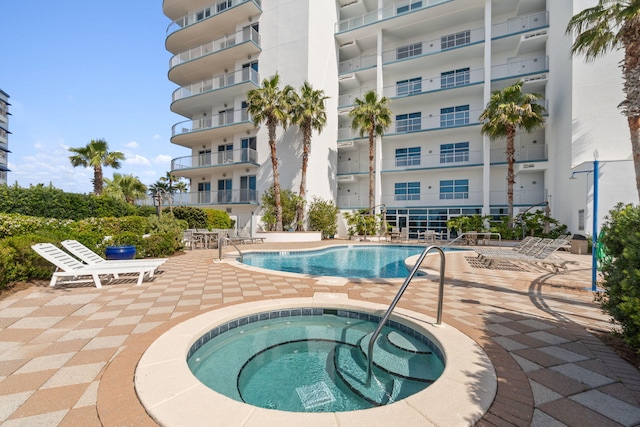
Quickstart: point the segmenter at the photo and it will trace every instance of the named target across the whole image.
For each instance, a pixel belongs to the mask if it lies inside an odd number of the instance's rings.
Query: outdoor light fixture
[[[569,179],[577,179],[575,175],[582,173],[594,173],[593,184],[593,202],[592,248],[592,285],[591,290],[595,292],[597,289],[597,255],[598,223],[597,217],[598,213],[598,192],[599,170],[598,152],[596,149],[593,154],[594,155],[593,166],[593,170],[574,171]]]

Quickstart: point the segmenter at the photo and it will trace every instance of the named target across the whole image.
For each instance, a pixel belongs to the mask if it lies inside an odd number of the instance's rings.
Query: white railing
[[[259,86],[259,73],[251,68],[246,68],[241,70],[236,71],[216,76],[211,79],[196,83],[183,87],[179,88],[173,92],[172,99],[174,102],[181,99],[206,93],[211,91],[220,89],[247,82],[251,82]]]
[[[174,32],[197,23],[205,19],[212,17],[244,3],[253,2],[259,9],[261,5],[261,0],[219,0],[204,7],[198,10],[190,12],[169,24],[166,31],[167,36]]]
[[[548,152],[546,144],[538,144],[534,145],[530,145],[522,147],[515,147],[515,159],[517,162],[528,161],[535,161],[548,160]],[[506,163],[506,157],[505,148],[496,149],[490,149],[490,159],[491,163]]]
[[[357,71],[362,69],[371,68],[376,66],[376,55],[367,55],[340,62],[339,65],[339,74],[352,72]]]
[[[230,48],[245,42],[253,42],[258,46],[260,46],[260,35],[254,28],[246,28],[237,32],[201,45],[175,55],[170,60],[170,68],[174,67],[183,63]]]
[[[494,38],[537,29],[548,26],[549,24],[549,12],[544,11],[529,15],[516,17],[500,23],[494,24],[492,27],[492,37]]]
[[[484,69],[475,69],[450,75],[446,74],[442,74],[435,76],[424,78],[419,81],[410,81],[406,83],[387,86],[383,89],[383,96],[390,98],[397,98],[447,89],[451,89],[477,83],[484,82]]]
[[[545,202],[546,198],[544,189],[536,190],[518,190],[514,189],[513,194],[513,203],[520,205],[533,205]],[[507,205],[507,191],[490,191],[490,205]]]
[[[408,201],[406,196],[388,195],[383,194],[380,201],[388,207],[409,207],[428,206],[432,207],[481,206],[483,194],[480,190],[475,192],[455,193],[446,193],[446,197],[438,192],[422,193],[415,195],[411,195],[412,199]],[[366,194],[351,196],[337,196],[338,207],[342,209],[349,208],[362,208],[368,206],[368,193]]]
[[[181,193],[172,194],[173,206],[198,205],[210,205],[233,204],[258,204],[258,194],[256,189],[236,189],[234,190],[226,190],[204,191]]]
[[[378,9],[359,16],[339,21],[336,25],[336,33],[352,30],[360,27],[391,18],[420,10],[451,1],[452,0],[411,0],[391,5],[384,8]]]
[[[491,76],[493,80],[498,79],[512,77],[539,72],[548,71],[549,69],[549,63],[548,56],[537,57],[525,59],[517,58],[511,60],[505,64],[493,65],[492,67]]]
[[[187,156],[173,159],[171,163],[172,170],[186,169],[217,166],[232,164],[252,163],[256,164],[258,158],[256,149],[243,148],[240,149],[218,152],[207,153],[193,156]]]
[[[172,130],[172,136],[210,129],[251,121],[246,108],[243,109],[235,110],[230,110],[226,112],[213,115],[210,117],[205,117],[197,119],[184,121],[173,125]]]

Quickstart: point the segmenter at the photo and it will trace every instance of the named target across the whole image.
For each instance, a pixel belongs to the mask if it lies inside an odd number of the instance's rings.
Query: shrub
[[[0,240],[0,288],[2,288],[11,282],[16,282],[25,281],[33,279],[49,279],[55,269],[53,265],[37,254],[31,248],[32,244],[52,241],[50,236],[45,236],[34,234],[25,234],[25,235],[9,237]]]
[[[181,206],[177,206],[173,208],[173,214],[175,218],[186,221],[187,223],[187,228],[195,229],[196,228],[208,228],[208,219],[207,214],[204,210],[195,207]]]
[[[368,209],[350,212],[343,212],[343,216],[347,222],[348,228],[348,233],[350,236],[355,235],[364,235],[373,236],[377,234],[377,230],[379,230],[379,215],[372,215],[368,214]]]
[[[297,214],[297,208],[300,198],[298,195],[287,189],[281,189],[280,195],[282,210],[282,217],[283,229],[286,230],[294,228]],[[268,231],[275,231],[276,225],[275,195],[274,196],[273,186],[263,194],[261,202],[262,213],[262,217],[265,227]]]
[[[234,226],[233,222],[226,211],[215,209],[204,209],[207,216],[207,220],[208,228],[226,229],[230,229]]]
[[[602,228],[598,246],[602,245],[600,251],[601,257],[606,254],[603,260],[601,267],[604,277],[604,294],[599,295],[600,302],[603,309],[621,324],[623,337],[626,343],[640,354],[640,206],[625,205],[620,204],[610,211]]]
[[[334,204],[333,201],[325,201],[315,196],[309,207],[308,215],[309,219],[309,226],[311,230],[322,232],[322,237],[327,238],[336,234],[337,232],[337,221],[339,210]]]

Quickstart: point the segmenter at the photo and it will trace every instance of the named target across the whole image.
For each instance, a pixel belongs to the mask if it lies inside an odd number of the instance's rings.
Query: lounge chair
[[[538,237],[526,236],[524,239],[514,246],[509,250],[506,250],[498,248],[479,248],[477,247],[473,249],[478,255],[479,258],[481,258],[486,255],[486,256],[493,255],[504,255],[508,256],[510,254],[526,254],[542,241],[542,239]]]
[[[436,235],[435,230],[424,230],[426,231],[419,232],[418,235],[418,242],[424,241],[426,243],[430,242],[435,243],[436,239]]]
[[[575,264],[575,261],[567,260],[554,256],[554,253],[566,243],[566,236],[555,239],[542,239],[538,245],[534,245],[529,251],[529,253],[508,253],[512,251],[504,251],[507,253],[492,255],[483,255],[483,261],[490,266],[495,262],[506,261],[532,264],[544,267],[550,266],[555,273],[567,272],[567,264]]]
[[[227,235],[227,237],[232,243],[239,244],[244,244],[248,242],[251,243],[253,242],[251,238],[240,237],[237,231],[233,229],[230,229],[226,231]]]
[[[122,265],[154,265],[158,267],[168,260],[165,258],[156,258],[125,260],[106,260],[81,243],[75,240],[66,240],[61,243],[65,249],[85,263],[91,265],[101,265],[105,266]]]
[[[237,229],[237,234],[238,238],[241,238],[246,240],[244,241],[249,241],[252,243],[264,243],[264,238],[258,237],[254,237],[250,236],[246,230],[242,229]]]
[[[117,279],[120,274],[138,274],[137,285],[141,285],[145,275],[152,277],[156,267],[147,264],[115,265],[104,266],[100,265],[92,265],[84,264],[66,252],[54,245],[49,243],[41,243],[32,245],[32,249],[41,256],[56,266],[56,270],[53,274],[49,286],[54,287],[58,280],[62,278],[73,279],[68,281],[72,283],[93,281],[97,289],[102,287],[100,276],[112,277]]]

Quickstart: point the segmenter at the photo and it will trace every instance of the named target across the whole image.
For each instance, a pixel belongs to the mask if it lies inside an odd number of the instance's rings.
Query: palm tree
[[[101,195],[103,190],[103,166],[108,166],[118,170],[121,166],[120,160],[125,160],[125,155],[120,152],[108,152],[108,143],[103,139],[92,140],[85,147],[71,148],[67,150],[75,154],[69,157],[72,166],[94,167],[94,176],[92,181],[94,188],[94,194]]]
[[[283,231],[282,214],[282,208],[280,196],[280,189],[278,167],[278,160],[276,150],[276,127],[281,124],[285,129],[289,122],[289,116],[292,94],[295,90],[289,85],[285,86],[282,90],[279,87],[279,76],[277,73],[269,79],[267,77],[263,80],[261,88],[250,90],[247,94],[247,111],[251,116],[255,125],[258,126],[263,122],[267,124],[269,142],[273,172],[273,186],[275,199],[276,217],[276,231]]]
[[[506,137],[507,185],[507,202],[508,206],[507,215],[509,219],[509,226],[513,226],[513,187],[515,183],[514,165],[515,161],[515,150],[514,143],[516,131],[520,129],[530,132],[544,125],[543,115],[546,109],[536,101],[543,99],[541,94],[526,94],[522,93],[523,80],[512,85],[499,90],[493,91],[487,106],[478,119],[484,122],[480,132],[484,135],[488,135],[491,140]]]
[[[593,61],[609,52],[624,48],[624,59],[621,65],[624,83],[623,88],[626,97],[619,106],[627,117],[630,134],[638,194],[640,199],[640,81],[638,77],[640,73],[640,0],[599,0],[597,5],[586,9],[572,17],[567,26],[566,33],[574,33],[576,37],[571,49],[571,54],[584,54],[587,61]]]
[[[304,218],[304,204],[306,189],[306,178],[309,154],[310,155],[312,131],[315,130],[320,134],[326,124],[327,118],[324,101],[330,97],[324,95],[324,90],[315,90],[308,82],[304,82],[300,90],[300,95],[296,92],[293,93],[292,107],[291,111],[292,117],[292,123],[297,124],[302,132],[303,140],[303,146],[301,176],[300,189],[299,193],[300,199],[300,203],[297,209],[297,225],[301,228]]]
[[[354,100],[355,106],[349,113],[349,117],[352,118],[352,129],[359,131],[361,137],[367,135],[369,139],[369,210],[373,210],[375,203],[374,165],[375,155],[375,139],[377,135],[382,136],[391,123],[391,110],[388,108],[389,100],[385,97],[378,98],[376,91],[370,91],[364,94],[364,99],[357,98]]]
[[[113,173],[113,179],[103,178],[106,185],[104,189],[104,193],[120,199],[124,199],[128,203],[133,204],[138,199],[144,198],[148,187],[140,181],[137,177],[131,174],[124,175],[117,173]]]
[[[159,180],[152,184],[148,186],[148,192],[147,194],[157,201],[158,205],[158,215],[162,212],[163,199],[167,198],[171,211],[172,207],[171,199],[172,195],[171,190],[167,181],[163,181],[161,177]]]

